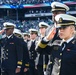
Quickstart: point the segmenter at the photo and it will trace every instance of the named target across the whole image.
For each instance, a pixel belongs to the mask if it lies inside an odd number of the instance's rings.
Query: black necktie
[[[64,50],[67,44],[67,42],[63,42],[62,45],[62,52]]]
[[[6,43],[8,41],[8,37],[6,37],[5,39]]]
[[[36,41],[32,41],[31,46],[35,44],[33,43]]]
[[[33,45],[34,41],[32,41],[32,43]]]

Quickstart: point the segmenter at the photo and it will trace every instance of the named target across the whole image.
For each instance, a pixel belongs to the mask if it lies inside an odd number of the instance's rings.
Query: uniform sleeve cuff
[[[18,61],[17,63],[18,65],[22,65],[22,61]]]
[[[42,39],[46,42],[49,42],[49,39],[48,41],[46,37]]]
[[[24,65],[28,67],[29,65],[30,64],[26,64]]]
[[[21,66],[17,66],[17,68],[21,68]]]

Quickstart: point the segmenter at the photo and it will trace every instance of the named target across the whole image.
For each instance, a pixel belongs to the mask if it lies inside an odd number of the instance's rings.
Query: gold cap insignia
[[[60,23],[63,21],[61,17],[59,20],[59,24]]]

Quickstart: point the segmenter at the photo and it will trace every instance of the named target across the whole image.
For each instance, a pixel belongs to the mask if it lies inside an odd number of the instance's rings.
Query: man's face
[[[59,14],[64,14],[66,12],[59,11],[55,11],[53,12],[52,13],[52,19],[55,23],[55,16]]]
[[[27,40],[28,39],[28,35],[25,35],[24,38],[24,40]]]
[[[10,29],[5,29],[6,35],[8,35],[8,36],[12,34],[14,29],[15,28],[8,28]]]
[[[39,28],[40,34],[45,34],[46,28],[42,27]]]
[[[31,32],[30,37],[32,40],[36,39],[37,35],[38,34],[32,33]]]

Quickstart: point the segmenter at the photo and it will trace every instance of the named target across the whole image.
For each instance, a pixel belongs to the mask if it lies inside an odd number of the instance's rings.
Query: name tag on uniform
[[[10,44],[14,44],[12,41]]]
[[[70,49],[67,49],[67,51],[70,51]]]

